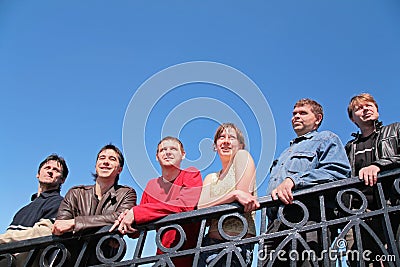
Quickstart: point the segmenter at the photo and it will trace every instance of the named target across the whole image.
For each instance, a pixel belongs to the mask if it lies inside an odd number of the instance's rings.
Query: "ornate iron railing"
[[[272,200],[270,196],[259,197],[261,218],[260,218],[256,237],[246,237],[247,222],[242,215],[243,209],[239,204],[228,204],[200,210],[171,215],[152,223],[138,226],[139,235],[132,255],[126,255],[126,242],[118,233],[108,233],[109,227],[96,232],[79,236],[59,237],[51,236],[0,245],[0,258],[1,266],[13,266],[15,262],[15,253],[25,253],[24,266],[31,266],[38,262],[42,266],[173,266],[174,259],[186,256],[193,256],[193,266],[197,266],[202,254],[209,251],[216,251],[215,256],[207,266],[219,266],[216,264],[223,262],[229,267],[234,259],[242,265],[246,262],[240,254],[242,244],[255,244],[254,261],[260,266],[296,266],[302,259],[308,259],[311,266],[341,266],[347,262],[360,266],[367,266],[368,259],[374,264],[386,266],[400,266],[398,230],[400,207],[399,203],[400,187],[400,168],[381,174],[373,191],[377,205],[370,206],[363,191],[366,187],[357,177],[319,185],[299,191],[294,194],[295,201],[292,205],[284,206],[278,201]],[[219,232],[226,240],[221,243],[207,246],[203,245],[203,239],[207,231],[207,220],[219,217]],[[222,224],[225,219],[233,216],[241,219],[245,229],[239,236],[231,236],[223,232]],[[195,248],[181,249],[187,235],[181,226],[183,224],[201,225]],[[167,229],[176,229],[180,234],[180,241],[174,248],[164,248],[160,241],[160,237]],[[144,252],[146,242],[154,242],[153,238],[146,238],[148,233],[157,229],[156,245],[164,254],[146,256]],[[267,214],[276,214],[280,220],[281,228],[277,231],[270,231],[267,226]],[[308,235],[317,235],[318,244],[311,244],[306,242]],[[110,252],[110,239],[115,248]],[[349,243],[354,243],[352,248]]]

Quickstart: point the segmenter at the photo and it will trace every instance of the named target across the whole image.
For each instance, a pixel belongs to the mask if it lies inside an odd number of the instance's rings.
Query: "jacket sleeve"
[[[348,141],[345,146],[346,155],[347,155],[349,162],[351,159],[351,151],[352,141]]]
[[[375,148],[379,150],[380,158],[371,164],[378,166],[382,171],[398,168],[400,167],[400,123],[395,123],[384,127],[388,127],[385,130],[384,137],[380,141],[377,148]]]
[[[187,177],[185,177],[178,196],[177,197],[166,202],[144,203],[146,200],[142,198],[141,205],[133,207],[134,217],[135,222],[138,224],[144,223],[164,217],[170,214],[194,210],[198,202],[200,195],[202,187],[202,180],[201,175],[199,171],[195,172],[190,172],[186,173]],[[145,198],[152,197],[144,194],[142,195],[147,197]]]
[[[74,188],[71,188],[66,194],[59,207],[56,219],[59,220],[65,220],[72,219],[74,218],[73,207],[75,200],[73,192]]]
[[[115,205],[114,211],[109,213],[96,215],[80,216],[75,217],[75,221],[74,232],[78,232],[87,229],[96,227],[100,227],[113,224],[120,214],[127,209],[129,209],[136,205],[136,192],[130,187]]]
[[[316,164],[315,168],[311,168],[306,171],[295,173],[289,177],[294,181],[295,185],[295,189],[297,189],[308,186],[312,186],[317,184],[324,183],[337,180],[346,178],[350,176],[350,165],[346,154],[343,145],[337,135],[331,133],[330,138],[327,138],[321,145],[320,149],[316,153]]]
[[[51,220],[47,219],[41,219],[39,222],[35,223],[33,227],[27,227],[26,229],[22,230],[7,230],[4,234],[0,234],[0,244],[1,244],[20,241],[35,238],[46,236],[51,236],[52,232],[52,226],[53,224]]]
[[[391,157],[385,157],[378,160],[372,163],[372,165],[375,165],[379,167],[381,172],[383,171],[390,170],[398,168],[400,168],[400,155],[395,155]]]

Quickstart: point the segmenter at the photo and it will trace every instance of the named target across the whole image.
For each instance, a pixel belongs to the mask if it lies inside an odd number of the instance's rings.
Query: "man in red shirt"
[[[185,152],[182,144],[180,140],[174,137],[169,136],[164,138],[159,142],[156,154],[156,158],[161,167],[162,175],[149,181],[146,186],[140,204],[122,213],[109,231],[113,231],[118,225],[118,230],[123,234],[132,234],[137,231],[131,226],[134,224],[143,224],[166,216],[170,214],[194,210],[197,205],[200,195],[202,187],[202,179],[199,170],[193,167],[184,170],[180,169],[181,162],[185,157]],[[191,224],[182,225],[186,235],[187,239],[182,249],[190,248],[195,246],[198,235],[199,226],[197,222],[195,225]],[[168,248],[177,245],[180,239],[180,235],[176,230],[172,229],[167,231],[162,235],[161,242],[164,247]],[[189,256],[185,257],[173,258],[173,262],[175,266],[192,266],[193,257]],[[157,254],[163,254],[158,248]]]

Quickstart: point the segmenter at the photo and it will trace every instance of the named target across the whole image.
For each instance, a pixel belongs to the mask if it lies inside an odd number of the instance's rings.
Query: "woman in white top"
[[[257,200],[255,187],[256,175],[256,171],[253,159],[248,151],[244,150],[245,146],[244,138],[242,133],[233,123],[224,123],[217,128],[214,138],[214,148],[218,154],[223,168],[218,173],[211,173],[207,175],[203,183],[202,191],[198,205],[198,209],[229,203],[238,202],[244,206],[244,215],[248,225],[248,229],[245,237],[256,236],[254,217],[254,211],[260,206]],[[218,219],[211,219],[208,233],[204,240],[204,245],[209,245],[217,243],[225,242],[218,231]],[[243,229],[243,225],[240,219],[233,217],[228,217],[223,224],[223,229],[226,234],[233,236],[239,235]],[[253,245],[246,244],[241,247],[243,258],[247,265],[251,265]],[[201,254],[202,262],[199,262],[199,266],[205,266],[211,262],[219,252],[212,251]],[[233,256],[231,266],[241,266],[239,260]],[[223,266],[226,259],[222,258],[215,266]]]

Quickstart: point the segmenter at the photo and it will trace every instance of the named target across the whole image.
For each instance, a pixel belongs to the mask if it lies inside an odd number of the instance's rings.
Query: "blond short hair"
[[[361,103],[370,102],[372,102],[376,107],[378,111],[378,105],[377,103],[371,94],[367,93],[362,93],[360,94],[355,96],[351,98],[350,102],[347,109],[348,115],[351,120],[353,117],[353,112],[356,106],[357,106]]]

